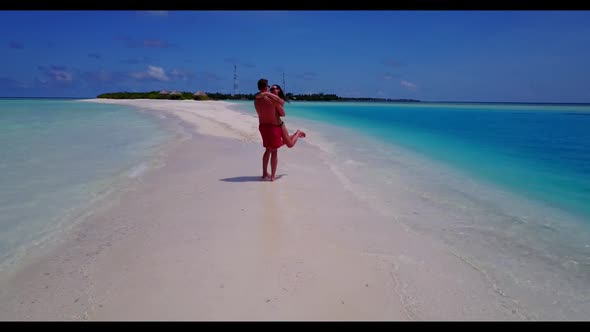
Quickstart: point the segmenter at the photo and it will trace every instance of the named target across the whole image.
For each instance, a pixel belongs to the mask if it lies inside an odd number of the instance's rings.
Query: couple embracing
[[[263,174],[261,179],[274,181],[276,176],[276,171],[278,163],[278,149],[285,144],[288,148],[292,148],[300,137],[302,138],[306,136],[303,131],[297,130],[294,134],[289,135],[287,128],[281,118],[285,116],[285,112],[283,107],[286,100],[284,93],[279,85],[272,85],[272,87],[268,85],[268,80],[261,78],[258,82],[259,93],[256,94],[254,104],[259,120],[259,130],[263,141],[263,145],[266,149],[263,155],[262,163]],[[269,159],[271,163],[271,174],[269,175],[267,170]]]

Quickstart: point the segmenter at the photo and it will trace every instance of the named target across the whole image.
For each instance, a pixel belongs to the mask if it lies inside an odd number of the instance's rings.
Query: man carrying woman
[[[297,130],[293,135],[289,135],[287,128],[281,118],[285,116],[284,105],[286,98],[280,86],[274,85],[269,92],[268,80],[261,78],[258,82],[259,93],[256,94],[254,104],[259,120],[259,130],[261,134],[265,151],[263,155],[263,172],[262,179],[269,179],[274,182],[278,163],[278,150],[284,143],[288,148],[292,148],[300,137],[306,136],[303,131]],[[271,172],[270,177],[267,170],[269,158],[271,163]]]

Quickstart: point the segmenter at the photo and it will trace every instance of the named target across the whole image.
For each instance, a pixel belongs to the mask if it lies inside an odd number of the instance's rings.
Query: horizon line
[[[447,101],[435,100],[423,100],[408,98],[391,98],[369,97],[351,97],[337,96],[341,98],[362,99],[396,100],[400,100],[407,99],[416,100],[421,103],[469,103],[498,104],[498,103],[503,104],[565,104],[586,105],[590,105],[590,101],[588,102],[542,102],[528,101],[524,102],[512,101],[463,101],[451,100]],[[96,96],[84,97],[72,97],[64,96],[60,97],[38,96],[14,97],[6,96],[0,96],[0,99],[100,99]],[[328,102],[334,102],[333,100]]]

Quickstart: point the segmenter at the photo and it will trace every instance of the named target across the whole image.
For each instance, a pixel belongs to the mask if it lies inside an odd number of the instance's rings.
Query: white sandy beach
[[[93,100],[93,102],[124,104],[152,110],[162,116],[180,118],[191,137],[170,147],[163,158],[161,167],[151,170],[134,180],[130,187],[88,217],[53,247],[28,258],[27,265],[0,279],[0,320],[522,320],[540,318],[521,301],[503,293],[488,275],[445,246],[440,239],[412,230],[395,218],[395,205],[385,213],[349,191],[308,135],[292,149],[280,148],[278,180],[274,183],[259,180],[262,149],[256,118],[233,111],[223,101]]]

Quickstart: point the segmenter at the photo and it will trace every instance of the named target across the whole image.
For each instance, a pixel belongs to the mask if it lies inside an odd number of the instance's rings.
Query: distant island
[[[163,90],[164,91],[138,92],[117,92],[100,94],[96,98],[115,99],[159,99],[182,100],[254,100],[256,94],[235,94],[235,95],[219,93],[210,93],[199,91],[195,93]],[[371,98],[365,97],[354,98],[350,97],[341,97],[334,94],[326,94],[322,93],[314,94],[298,94],[286,93],[287,100],[304,101],[352,101],[375,102],[420,102],[419,100],[409,99]]]

